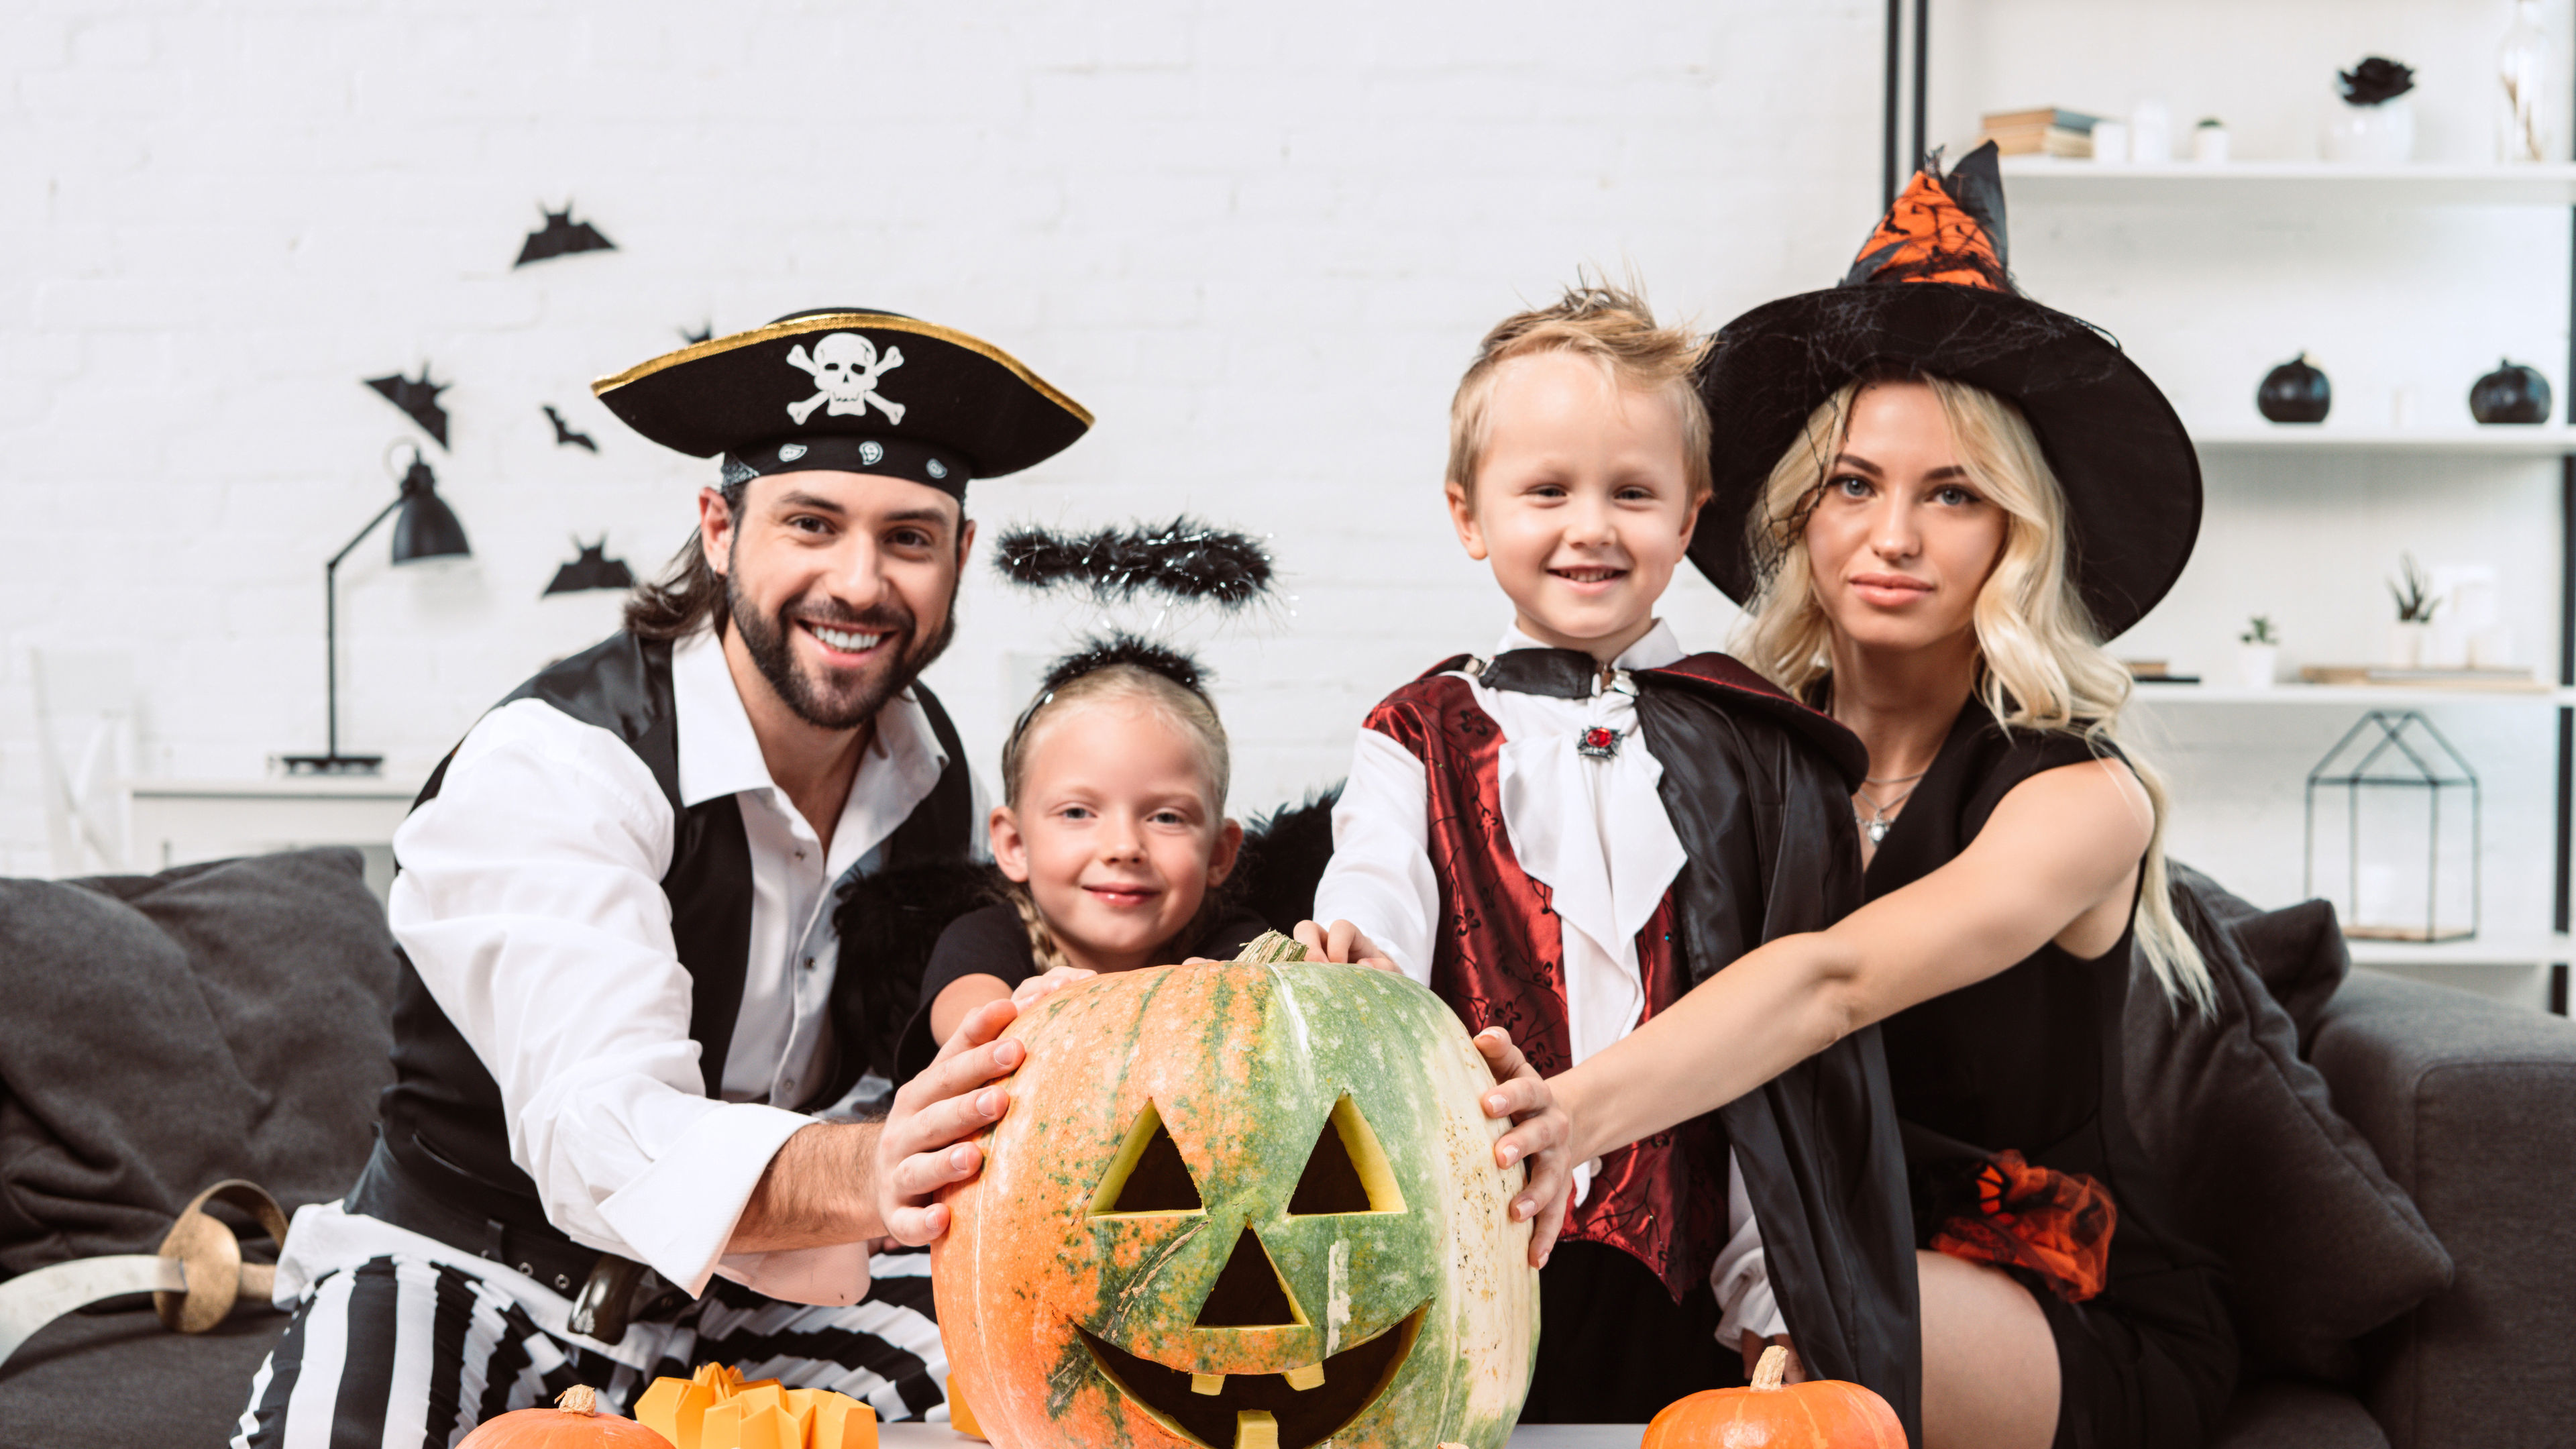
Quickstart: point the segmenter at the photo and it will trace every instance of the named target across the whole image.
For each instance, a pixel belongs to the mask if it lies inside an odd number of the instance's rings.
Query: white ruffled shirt
[[[1635,941],[1687,859],[1658,793],[1662,769],[1642,731],[1626,671],[1667,666],[1685,654],[1667,624],[1660,622],[1613,662],[1620,672],[1611,687],[1581,700],[1493,689],[1467,674],[1477,702],[1500,729],[1497,781],[1507,839],[1521,868],[1550,889],[1552,906],[1563,924],[1563,971],[1572,1062],[1579,1063],[1635,1029],[1646,1005]],[[1353,921],[1410,977],[1427,985],[1440,924],[1439,889],[1428,856],[1428,779],[1424,763],[1391,737],[1363,729],[1334,819],[1335,853],[1316,892],[1315,919]],[[1744,1328],[1767,1338],[1786,1331],[1768,1282],[1760,1236],[1734,1155],[1730,1152],[1728,1231],[1710,1278],[1723,1312],[1717,1337],[1731,1346]],[[1596,725],[1620,731],[1620,746],[1606,758],[1586,756],[1576,748],[1582,732]],[[1545,647],[1515,627],[1506,630],[1496,652]],[[1584,1199],[1594,1163],[1575,1171],[1575,1198]]]

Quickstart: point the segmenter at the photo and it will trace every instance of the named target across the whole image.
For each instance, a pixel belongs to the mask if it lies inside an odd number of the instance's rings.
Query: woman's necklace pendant
[[[1873,847],[1882,843],[1892,824],[1890,820],[1883,818],[1869,820],[1865,825],[1866,833]]]

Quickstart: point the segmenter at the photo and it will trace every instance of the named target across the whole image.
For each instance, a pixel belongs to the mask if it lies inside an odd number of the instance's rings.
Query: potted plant
[[[2278,665],[2279,641],[2268,616],[2257,615],[2251,618],[2248,630],[2241,635],[2237,662],[2240,684],[2248,688],[2269,688],[2275,683]]]
[[[2397,608],[2397,618],[2391,628],[2388,662],[2391,668],[2414,669],[2422,667],[2432,619],[2440,601],[2410,553],[2401,554],[2401,578],[2387,582]]]
[[[2340,101],[2325,130],[2324,148],[2327,160],[2358,165],[2393,166],[2410,161],[2414,142],[2414,123],[2408,94],[2414,87],[2412,68],[2382,57],[2366,57],[2353,70],[2338,73]]]

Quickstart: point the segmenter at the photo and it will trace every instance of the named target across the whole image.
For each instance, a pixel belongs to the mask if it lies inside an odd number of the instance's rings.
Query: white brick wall
[[[486,704],[540,664],[612,628],[614,598],[537,596],[579,533],[648,570],[684,535],[706,467],[636,440],[587,396],[588,379],[678,344],[679,326],[746,327],[803,304],[859,302],[941,319],[1006,345],[1100,414],[1090,439],[1027,478],[978,484],[972,510],[984,520],[1108,521],[1183,509],[1272,534],[1295,600],[1213,645],[1242,759],[1240,802],[1256,808],[1336,776],[1358,710],[1397,680],[1498,627],[1497,604],[1449,540],[1435,500],[1447,390],[1482,327],[1589,266],[1640,268],[1666,307],[1708,320],[1821,275],[1875,199],[1875,6],[1618,6],[1575,22],[1561,6],[921,6],[514,3],[387,7],[257,1],[223,6],[26,4],[0,18],[0,437],[11,562],[0,574],[0,871],[44,871],[27,668],[30,646],[131,648],[142,676],[141,759],[154,774],[256,775],[267,755],[322,742],[320,563],[394,492],[378,457],[409,426],[359,379],[431,363],[452,417],[453,455],[430,455],[476,554],[461,572],[391,570],[381,532],[343,566],[343,741],[416,779]],[[959,643],[933,675],[985,759],[1010,714],[1003,654],[1058,645],[1061,611],[1011,598],[978,570]],[[621,250],[510,269],[523,233],[569,197]],[[554,446],[542,401],[600,440],[599,456]],[[1680,612],[1712,633],[1722,604],[1694,582]]]
[[[21,0],[0,19],[0,873],[45,871],[27,657],[35,646],[130,649],[142,679],[141,763],[163,776],[243,776],[322,741],[320,562],[394,493],[378,458],[409,427],[359,379],[429,363],[448,391],[456,452],[431,459],[476,551],[461,571],[392,571],[380,534],[343,571],[343,740],[416,779],[493,697],[613,626],[613,597],[537,598],[577,533],[650,570],[684,534],[706,466],[642,444],[588,398],[587,380],[677,344],[680,326],[745,327],[804,304],[859,302],[935,317],[1006,345],[1100,414],[1090,439],[1027,477],[976,485],[981,519],[1092,523],[1188,510],[1274,535],[1290,598],[1209,645],[1240,759],[1238,809],[1260,809],[1338,776],[1359,711],[1397,680],[1496,631],[1498,599],[1450,540],[1436,497],[1447,391],[1482,328],[1589,267],[1640,272],[1664,308],[1705,322],[1837,276],[1876,210],[1881,7],[1875,1],[1224,5],[1175,0],[1084,6],[522,0],[427,4]],[[2499,352],[2537,362],[2566,394],[2567,219],[2549,212],[2228,219],[2030,207],[2014,214],[2015,264],[2036,293],[2112,326],[2196,419],[2235,420],[2263,368],[2305,346],[2330,354],[2342,410],[2380,409],[2403,386],[2433,415]],[[2331,69],[2376,48],[2418,64],[2427,156],[2477,160],[2502,1],[2238,0],[1957,0],[1936,10],[1934,126],[1955,144],[1983,107],[2052,102],[2117,110],[2156,90],[2189,119],[2229,116],[2241,156],[2307,154]],[[2217,673],[2246,613],[2281,617],[2293,661],[2370,658],[2381,646],[2378,582],[2405,545],[2435,561],[2496,562],[2531,657],[2554,652],[2554,466],[2487,462],[2440,471],[2308,462],[2214,474],[2201,561],[2126,647]],[[2172,730],[2182,849],[2264,900],[2297,890],[2296,777],[2346,721],[2269,711],[2182,721]],[[2529,930],[2547,910],[2546,721],[2445,716],[2490,775],[2490,919]],[[1063,611],[1009,596],[978,568],[957,647],[933,674],[987,767],[1016,699],[1007,660],[1065,643]],[[523,233],[568,198],[621,249],[510,269]],[[1732,611],[1691,577],[1670,610],[1692,641],[1717,645]],[[600,455],[554,447],[543,401],[600,440]]]

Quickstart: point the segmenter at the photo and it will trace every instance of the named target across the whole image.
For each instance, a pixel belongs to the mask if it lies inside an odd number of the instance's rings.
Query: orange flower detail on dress
[[[1846,283],[1938,282],[2011,292],[2004,262],[1985,223],[1953,197],[1932,166],[1918,172],[1865,243]]]
[[[1976,1176],[1977,1211],[1952,1216],[1932,1238],[1931,1248],[1964,1260],[2027,1270],[2040,1278],[2061,1300],[2079,1303],[2100,1293],[2107,1280],[2107,1257],[2118,1214],[2111,1196],[2098,1180],[2086,1175],[2062,1173],[2028,1164],[2017,1151],[2004,1150],[1982,1165]]]

